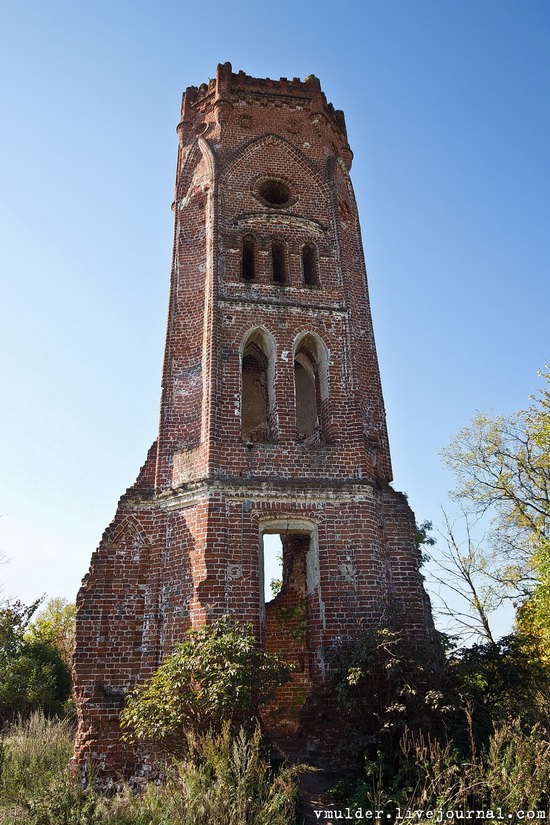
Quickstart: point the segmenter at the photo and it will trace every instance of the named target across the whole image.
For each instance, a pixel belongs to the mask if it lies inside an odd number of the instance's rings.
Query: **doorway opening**
[[[294,735],[299,727],[301,710],[311,690],[312,684],[309,659],[308,598],[308,556],[310,552],[311,532],[289,530],[279,533],[275,527],[263,531],[261,545],[263,592],[262,628],[263,646],[267,652],[278,654],[293,666],[291,681],[277,690],[274,702],[268,708],[270,719],[265,719],[269,726],[283,735]]]
[[[280,592],[282,588],[283,576],[283,548],[280,534],[263,534],[263,565],[264,573],[263,577],[264,589],[264,604],[266,605],[274,599]]]

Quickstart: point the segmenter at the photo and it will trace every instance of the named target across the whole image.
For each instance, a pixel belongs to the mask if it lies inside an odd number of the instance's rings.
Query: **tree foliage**
[[[538,637],[541,646],[550,662],[550,370],[543,374],[547,385],[537,396],[532,397],[530,407],[509,416],[494,416],[478,413],[469,426],[463,429],[443,452],[446,463],[454,471],[457,481],[455,496],[478,516],[489,512],[493,517],[490,541],[494,562],[498,557],[501,563],[494,567],[494,574],[510,596],[521,599],[524,604],[518,615],[518,623],[522,630]]]
[[[529,650],[530,640],[517,633],[512,633],[496,642],[480,644],[454,651],[449,658],[449,671],[460,695],[472,714],[472,729],[479,744],[485,746],[490,736],[498,725],[517,720],[525,730],[537,724],[546,729],[546,735],[550,734],[550,673],[543,661]]]
[[[220,731],[224,722],[228,721],[237,727],[255,720],[260,705],[272,697],[274,689],[289,679],[289,668],[277,655],[267,653],[259,648],[250,627],[244,627],[226,618],[199,629],[188,630],[185,641],[176,646],[172,654],[166,658],[152,677],[129,694],[120,720],[127,739],[146,741],[169,753],[182,754],[187,751],[187,734],[203,735],[207,731]]]
[[[0,610],[0,723],[19,716],[26,716],[33,711],[40,709],[48,715],[60,714],[71,690],[71,679],[69,670],[56,647],[47,641],[27,636],[27,630],[30,622],[41,601],[39,600],[28,606],[18,601],[5,603]]]
[[[76,605],[62,598],[51,598],[30,623],[26,635],[29,641],[41,642],[57,649],[62,659],[70,669],[74,645],[75,631]]]

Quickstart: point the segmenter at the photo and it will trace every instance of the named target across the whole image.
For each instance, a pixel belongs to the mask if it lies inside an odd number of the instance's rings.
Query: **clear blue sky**
[[[0,547],[12,560],[0,572],[7,594],[28,601],[43,593],[73,599],[93,551],[115,510],[118,497],[133,481],[156,432],[172,233],[171,206],[180,97],[186,86],[208,81],[220,61],[259,77],[319,75],[328,99],[345,112],[354,159],[352,176],[359,205],[397,488],[406,491],[419,518],[437,520],[451,482],[436,453],[478,408],[507,413],[524,405],[537,384],[537,369],[550,360],[548,321],[550,298],[550,6],[547,0],[368,0],[251,2],[105,2],[5,0],[0,15],[1,114],[0,149],[1,392],[0,421]]]

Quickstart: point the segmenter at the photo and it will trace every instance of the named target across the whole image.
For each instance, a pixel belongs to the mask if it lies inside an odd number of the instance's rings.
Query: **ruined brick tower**
[[[342,113],[328,104],[316,77],[275,81],[236,74],[226,62],[207,85],[188,88],[183,97],[174,206],[174,242],[159,433],[136,482],[121,499],[114,520],[105,533],[79,594],[75,675],[79,723],[76,760],[91,759],[110,772],[133,772],[137,755],[119,740],[118,715],[127,689],[150,675],[188,628],[228,613],[252,626],[265,649],[281,651],[297,664],[293,682],[279,693],[275,716],[279,732],[294,735],[315,703],[310,700],[326,677],[326,652],[339,640],[352,637],[364,626],[392,623],[421,638],[431,635],[431,617],[419,574],[413,515],[403,495],[391,489],[391,465],[357,212],[349,174],[352,157]],[[264,534],[280,534],[283,548],[283,587],[278,597],[266,603],[264,595]]]

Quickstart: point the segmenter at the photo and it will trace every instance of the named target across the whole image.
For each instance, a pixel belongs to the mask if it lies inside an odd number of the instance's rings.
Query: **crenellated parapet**
[[[348,143],[344,114],[328,102],[317,77],[312,74],[302,81],[298,78],[273,80],[269,78],[256,78],[242,72],[233,73],[230,63],[218,64],[216,77],[198,87],[189,86],[183,95],[180,123],[177,128],[181,146],[189,143],[200,134],[205,134],[213,124],[223,128],[231,124],[237,128],[251,129],[252,123],[247,122],[252,116],[241,110],[254,106],[284,108],[306,117],[315,130],[327,130],[332,133],[334,151],[342,156],[347,168],[351,167],[352,153]],[[303,131],[296,120],[288,124],[289,135]]]

